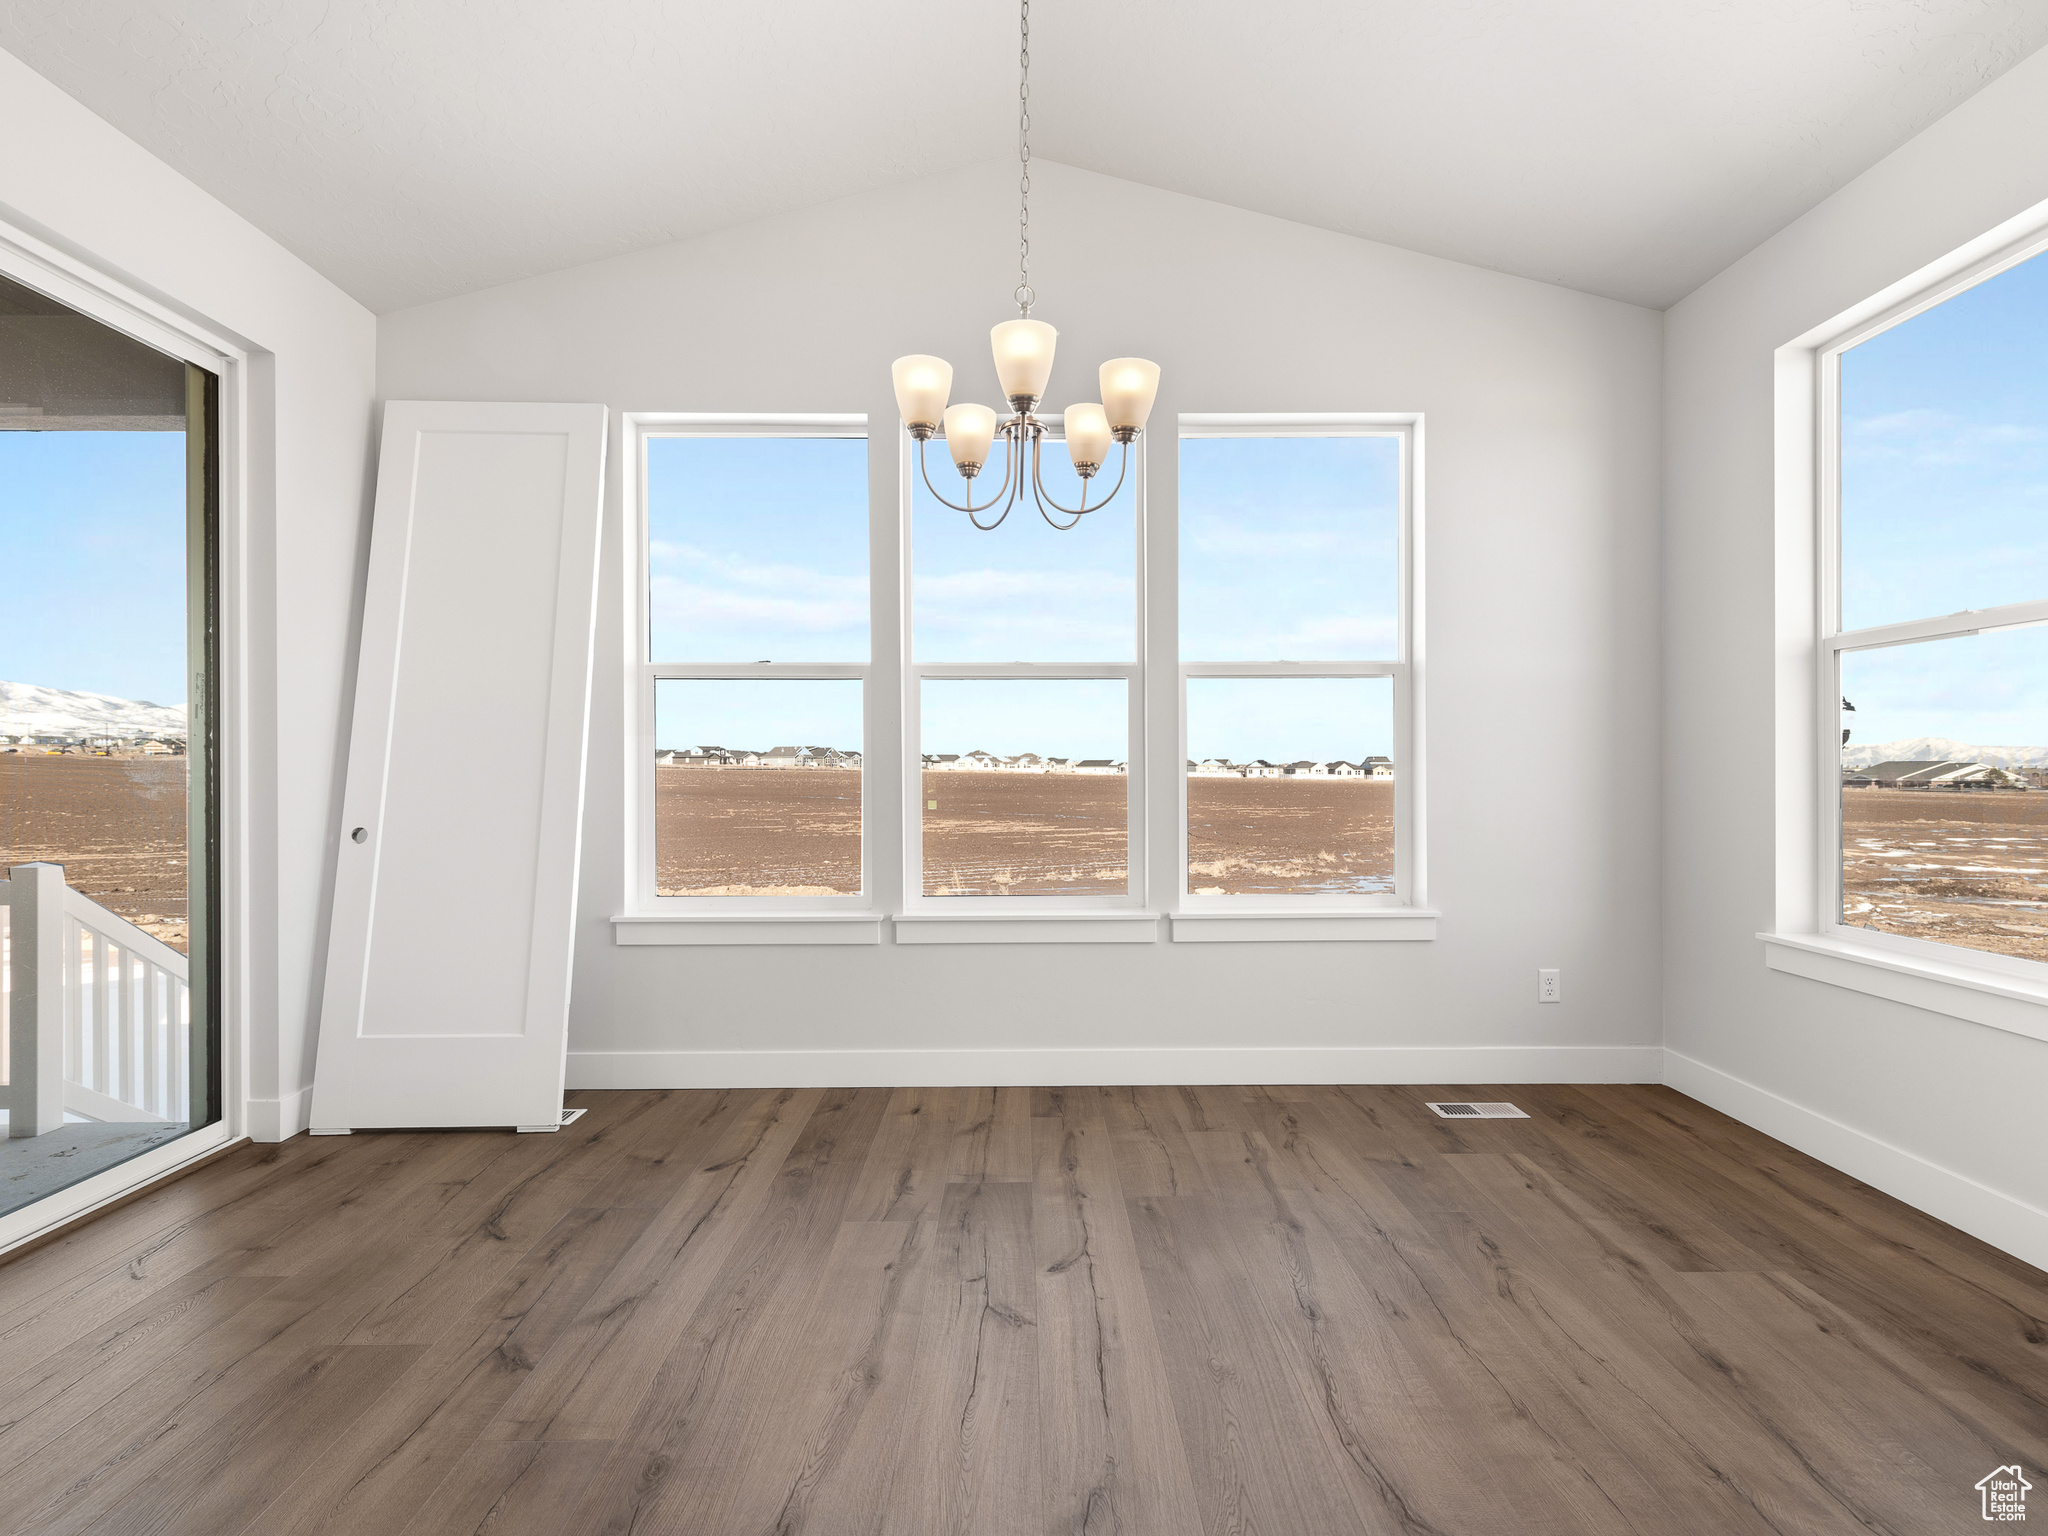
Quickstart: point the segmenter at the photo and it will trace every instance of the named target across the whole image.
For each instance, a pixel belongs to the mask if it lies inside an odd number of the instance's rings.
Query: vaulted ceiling
[[[0,0],[2,45],[380,312],[577,263],[1014,152],[1016,13],[1003,1],[729,4],[662,0]],[[1103,0],[1039,0],[1033,16],[1034,147],[1039,156],[1229,204],[1656,307],[1673,301],[2048,41],[2048,0]]]

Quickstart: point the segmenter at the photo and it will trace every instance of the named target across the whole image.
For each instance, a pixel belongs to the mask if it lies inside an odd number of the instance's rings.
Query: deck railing
[[[35,1136],[61,1125],[65,1112],[99,1121],[185,1121],[189,1116],[190,964],[185,956],[64,884],[61,865],[15,865],[0,883],[0,1081],[6,1082],[10,1137]]]

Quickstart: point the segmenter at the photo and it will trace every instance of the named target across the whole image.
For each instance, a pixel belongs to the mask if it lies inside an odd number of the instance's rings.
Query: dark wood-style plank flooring
[[[2048,1277],[1665,1088],[901,1089],[580,1093],[590,1113],[560,1134],[388,1133],[247,1148],[0,1268],[0,1534],[595,1536],[599,1533],[1047,1533],[1310,1536],[1326,1533],[1900,1533],[1981,1530],[1975,1481],[2017,1460],[2048,1490]],[[1477,1095],[1520,1102],[1529,1121],[1443,1123],[1423,1100]]]

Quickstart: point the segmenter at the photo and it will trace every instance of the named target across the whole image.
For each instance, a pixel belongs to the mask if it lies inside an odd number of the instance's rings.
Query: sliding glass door
[[[7,1124],[0,1150],[0,1217],[215,1121],[220,1114],[217,682],[218,670],[218,378],[149,347],[30,288],[0,277],[0,714],[0,1106]]]

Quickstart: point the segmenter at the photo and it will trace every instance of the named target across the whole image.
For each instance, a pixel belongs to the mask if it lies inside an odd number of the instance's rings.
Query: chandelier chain
[[[1020,0],[1020,39],[1019,146],[1020,174],[1019,263],[1020,280],[1014,295],[1022,317],[1028,318],[1036,296],[1029,279],[1030,237],[1029,217],[1030,175],[1030,93],[1029,0]]]

